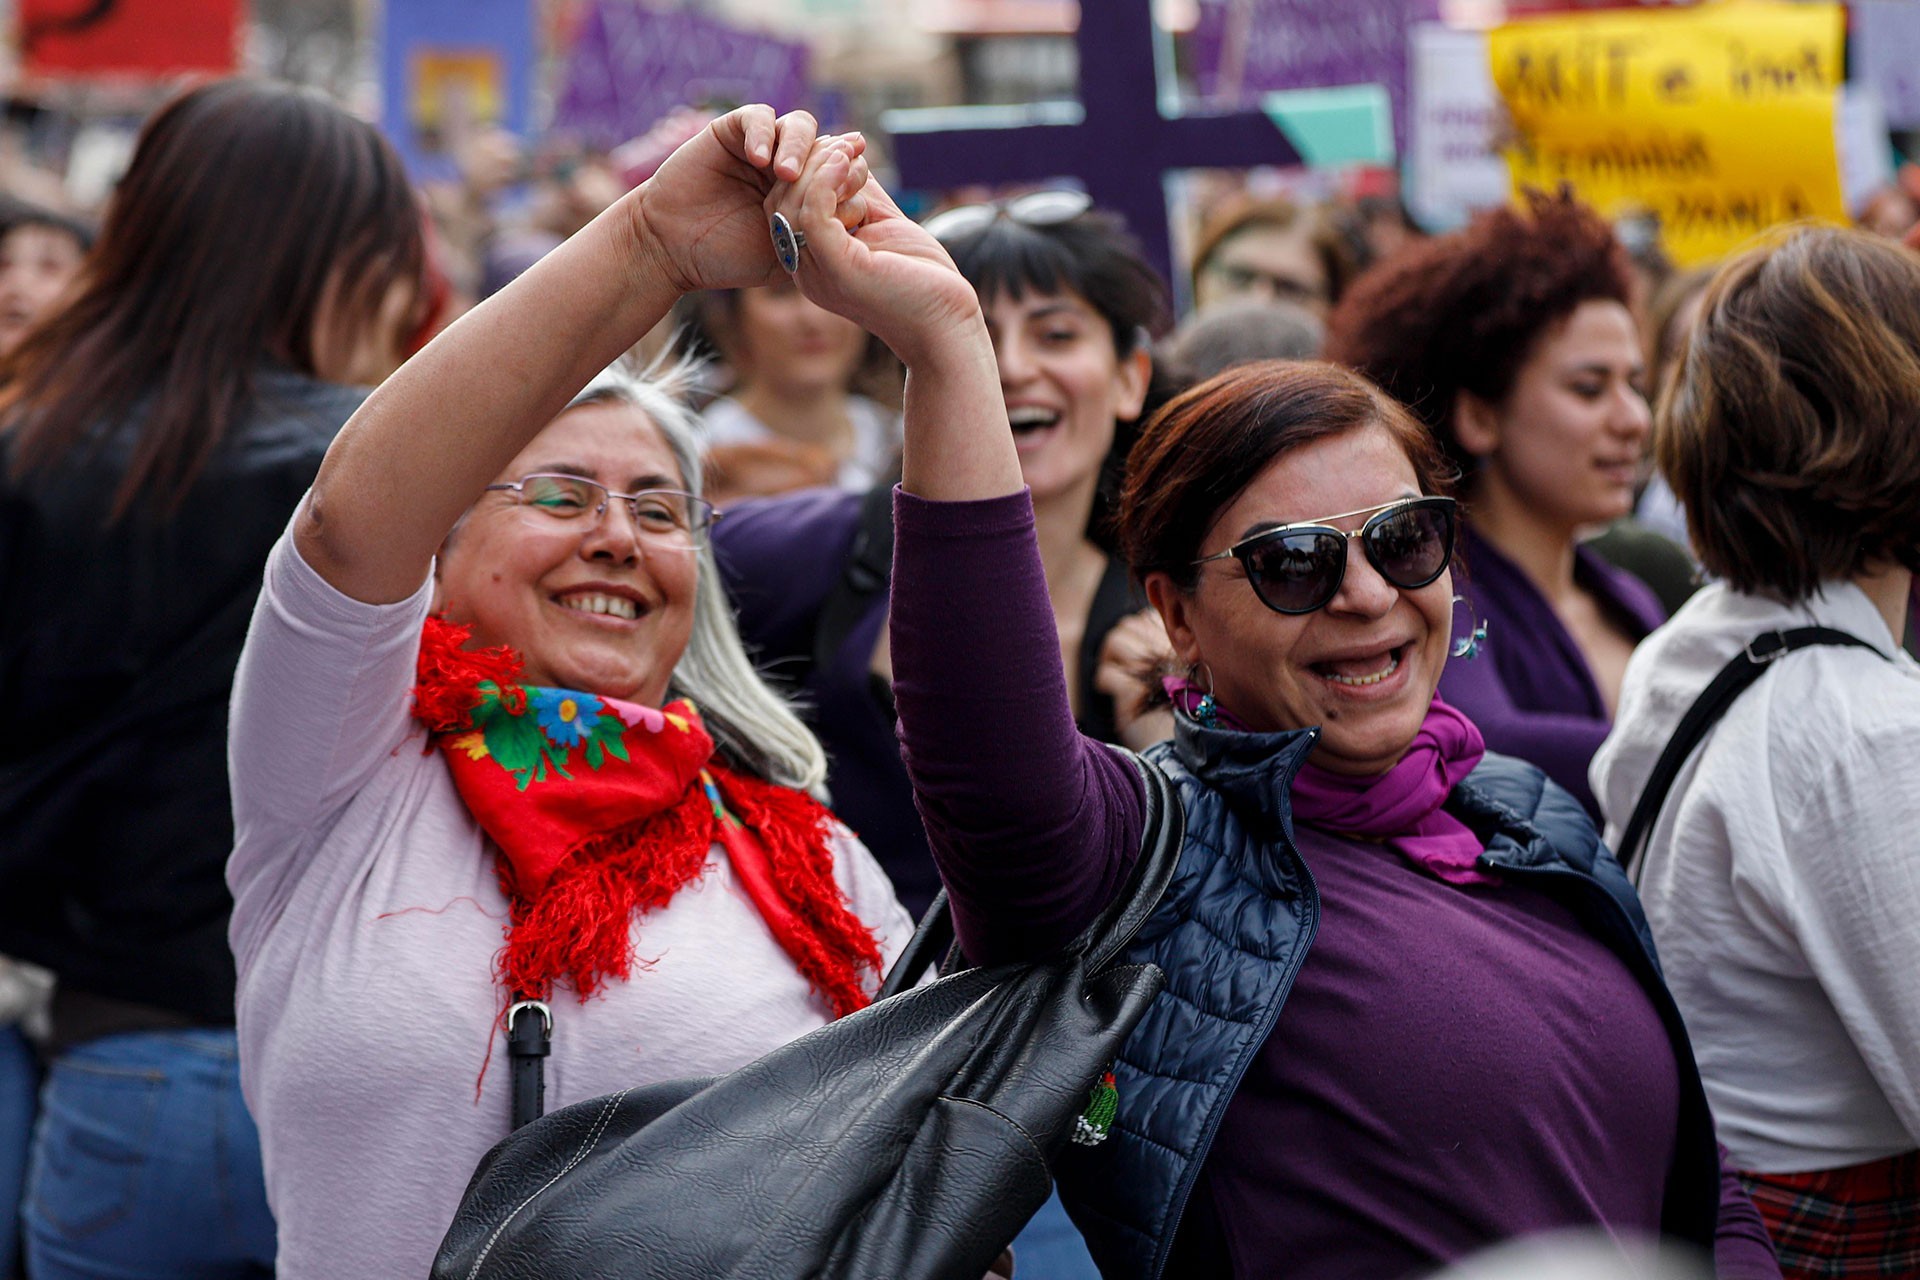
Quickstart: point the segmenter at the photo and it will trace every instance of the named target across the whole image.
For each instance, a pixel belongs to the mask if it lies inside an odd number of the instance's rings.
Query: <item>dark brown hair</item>
[[[1453,415],[1458,392],[1465,390],[1494,406],[1506,401],[1523,366],[1549,328],[1589,300],[1607,300],[1630,306],[1632,279],[1627,254],[1604,219],[1566,193],[1551,197],[1530,191],[1525,210],[1503,207],[1485,212],[1460,231],[1412,245],[1361,276],[1330,318],[1325,357],[1354,367],[1412,410],[1432,431],[1457,464],[1470,469],[1475,463],[1454,437]]]
[[[1197,234],[1191,274],[1196,281],[1227,241],[1250,228],[1269,227],[1285,230],[1304,224],[1310,245],[1327,281],[1327,303],[1338,303],[1359,270],[1351,250],[1331,219],[1315,208],[1302,206],[1283,198],[1243,198],[1230,202],[1210,215]]]
[[[1145,425],[1129,459],[1120,512],[1120,546],[1138,578],[1164,571],[1183,589],[1191,589],[1198,573],[1193,563],[1214,520],[1275,460],[1312,442],[1369,426],[1383,426],[1403,448],[1424,493],[1447,493],[1453,474],[1428,432],[1393,399],[1350,370],[1326,362],[1264,361],[1235,366],[1174,398]]]
[[[375,129],[312,91],[230,78],[175,97],[147,122],[70,304],[35,330],[0,367],[0,429],[9,433],[13,475],[48,466],[144,406],[142,424],[108,518],[118,519],[140,498],[163,513],[176,507],[243,411],[257,366],[270,359],[314,375],[315,317],[331,286],[338,316],[356,330],[376,316],[393,282],[420,280],[424,253],[419,210],[396,154]]]
[[[1809,226],[1729,261],[1711,285],[1679,372],[1660,399],[1655,420],[1655,457],[1687,511],[1690,535],[1705,568],[1740,589],[1800,601],[1827,583],[1890,562],[1920,572],[1920,256],[1891,241],[1859,231]]]

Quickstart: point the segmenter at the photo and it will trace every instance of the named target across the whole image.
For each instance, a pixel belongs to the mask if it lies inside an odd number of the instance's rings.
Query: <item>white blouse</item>
[[[1616,843],[1660,752],[1695,697],[1744,644],[1767,631],[1818,624],[1849,632],[1877,649],[1823,646],[1788,653],[1737,699],[1682,770],[1650,835],[1640,889],[1669,984],[1688,1023],[1719,1131],[1738,1168],[1777,1174],[1848,1166],[1920,1148],[1920,665],[1903,652],[1868,595],[1850,583],[1831,583],[1817,596],[1793,607],[1716,584],[1706,588],[1640,646],[1628,664],[1615,728],[1593,760],[1589,777]]]

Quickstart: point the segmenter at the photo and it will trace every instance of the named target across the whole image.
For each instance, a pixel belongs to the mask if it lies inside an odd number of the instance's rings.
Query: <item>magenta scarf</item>
[[[1297,773],[1292,790],[1292,813],[1297,822],[1334,834],[1383,843],[1410,863],[1447,883],[1461,885],[1496,883],[1498,879],[1476,867],[1483,844],[1468,827],[1441,807],[1445,799],[1485,756],[1486,747],[1480,731],[1462,713],[1435,697],[1423,724],[1400,762],[1381,776],[1354,777],[1333,773],[1309,762]],[[1175,706],[1192,717],[1205,693],[1191,681],[1171,677],[1162,682]],[[1216,704],[1213,719],[1220,728],[1246,731],[1248,726]]]

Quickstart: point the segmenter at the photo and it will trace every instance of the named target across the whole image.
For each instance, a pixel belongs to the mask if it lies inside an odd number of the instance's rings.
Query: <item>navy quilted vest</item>
[[[1186,844],[1162,905],[1134,940],[1125,958],[1160,965],[1168,981],[1115,1063],[1121,1110],[1108,1143],[1069,1151],[1057,1169],[1063,1198],[1107,1280],[1154,1280],[1164,1272],[1185,1205],[1233,1092],[1280,1017],[1286,996],[1312,944],[1320,911],[1317,889],[1292,840],[1291,784],[1319,731],[1258,734],[1208,729],[1181,715],[1175,739],[1147,753],[1173,780],[1186,810]],[[1589,929],[1624,958],[1656,1005],[1681,1066],[1679,1133],[1663,1211],[1664,1232],[1711,1248],[1720,1194],[1718,1151],[1690,1043],[1659,972],[1643,915],[1629,883],[1577,801],[1528,763],[1490,753],[1449,799],[1449,809],[1487,838],[1482,861],[1512,880],[1531,883],[1569,905]]]

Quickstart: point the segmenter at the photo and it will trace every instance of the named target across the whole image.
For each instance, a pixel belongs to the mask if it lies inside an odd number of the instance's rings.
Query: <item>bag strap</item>
[[[870,489],[861,499],[858,524],[845,567],[822,604],[814,630],[810,671],[828,670],[839,649],[871,607],[875,597],[886,593],[890,580],[894,539],[892,498],[893,482],[889,480]],[[805,680],[804,671],[794,683]]]
[[[1848,632],[1819,626],[1765,632],[1751,641],[1717,674],[1684,715],[1651,772],[1631,816],[1616,853],[1637,886],[1646,843],[1674,781],[1703,737],[1745,689],[1761,677],[1773,663],[1793,650],[1820,645],[1874,647]]]
[[[1125,948],[1159,904],[1177,864],[1184,837],[1184,813],[1170,780],[1162,771],[1129,750],[1108,744],[1108,748],[1128,760],[1142,777],[1145,806],[1140,855],[1125,885],[1088,928],[1062,949],[1064,954],[1084,954],[1087,972],[1101,970]],[[943,888],[936,897],[884,981],[876,999],[884,999],[914,986],[937,962],[942,976],[966,965],[958,952],[948,895]]]
[[[545,1061],[551,1050],[553,1022],[550,1006],[539,1000],[517,998],[504,1015],[508,1030],[508,1052],[510,1065],[511,1129],[515,1131],[544,1115]]]

